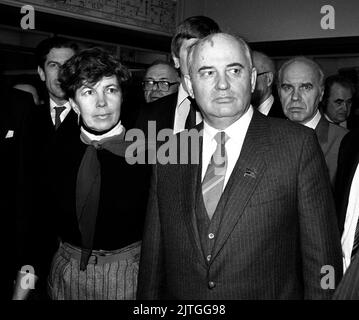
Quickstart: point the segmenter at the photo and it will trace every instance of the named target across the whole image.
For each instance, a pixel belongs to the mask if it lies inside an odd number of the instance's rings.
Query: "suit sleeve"
[[[149,198],[142,242],[138,284],[137,298],[140,300],[156,300],[161,298],[161,289],[163,285],[164,274],[163,263],[163,246],[161,232],[161,225],[160,221],[157,191],[157,165],[153,165],[153,170],[150,189]]]
[[[324,277],[329,275],[327,267],[321,269],[325,266],[332,266],[334,271],[335,286],[340,281],[342,274],[342,267],[340,239],[335,212],[334,202],[325,160],[314,132],[306,137],[303,144],[300,159],[298,177],[298,203],[300,227],[300,241],[302,257],[302,263],[304,290],[304,299],[330,299],[335,289],[322,289],[322,284],[326,288],[330,280]]]

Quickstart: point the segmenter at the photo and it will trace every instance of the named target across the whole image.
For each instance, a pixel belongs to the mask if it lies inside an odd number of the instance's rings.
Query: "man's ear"
[[[251,93],[253,93],[255,89],[257,75],[257,71],[255,67],[252,67],[251,74]]]
[[[319,102],[321,102],[323,98],[324,92],[324,88],[322,85],[320,88],[321,90]]]
[[[80,111],[78,106],[75,101],[76,100],[74,100],[71,98],[69,98],[69,101],[70,105],[77,115],[80,116]]]
[[[274,79],[274,74],[272,72],[268,72],[266,75],[267,79],[267,87],[271,87],[273,83]]]
[[[44,68],[42,68],[39,66],[38,65],[37,71],[39,75],[41,80],[44,81],[46,80],[45,73],[43,69]]]
[[[172,60],[173,58],[175,68],[178,69],[180,68],[180,62],[178,57],[176,57],[172,52]]]
[[[184,79],[186,87],[188,92],[191,97],[191,98],[195,98],[193,89],[191,80],[190,75],[184,75]]]

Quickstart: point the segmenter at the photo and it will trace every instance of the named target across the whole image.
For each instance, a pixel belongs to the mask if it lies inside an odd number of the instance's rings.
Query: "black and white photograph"
[[[0,204],[3,252],[2,290],[7,301],[22,300],[42,304],[57,300],[118,301],[121,315],[130,319],[160,319],[198,317],[231,319],[239,314],[241,304],[249,301],[300,300],[359,300],[359,0],[80,0],[0,0],[0,125],[1,173]]]

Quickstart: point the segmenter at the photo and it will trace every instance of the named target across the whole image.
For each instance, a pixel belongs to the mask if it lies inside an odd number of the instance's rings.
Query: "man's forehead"
[[[45,60],[49,61],[66,60],[73,56],[75,53],[73,49],[64,47],[62,48],[52,48],[49,52],[46,57],[47,59]]]
[[[237,59],[242,60],[237,62],[243,63],[245,59],[245,49],[244,45],[240,43],[237,39],[229,35],[225,35],[219,34],[221,35],[214,35],[203,40],[201,40],[195,48],[194,55],[194,59],[198,62],[206,60],[207,57],[212,57],[214,51],[216,53],[215,57],[222,56],[226,56],[230,54]]]
[[[310,82],[319,82],[319,76],[314,68],[309,64],[305,62],[300,61],[296,61],[287,66],[284,70],[283,75],[283,81],[289,82],[293,81],[294,82],[301,82],[305,83]]]
[[[166,76],[168,77],[173,75],[177,72],[169,66],[168,65],[160,64],[161,65],[156,65],[149,68],[146,74],[146,77],[161,76]]]

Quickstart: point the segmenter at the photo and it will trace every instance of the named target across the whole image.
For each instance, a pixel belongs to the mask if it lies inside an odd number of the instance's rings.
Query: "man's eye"
[[[282,90],[287,91],[291,90],[291,86],[284,84],[282,84],[281,87]]]
[[[216,73],[212,70],[205,70],[207,71],[202,71],[201,74],[201,76],[206,78],[211,77]]]
[[[233,69],[229,69],[229,72],[234,75],[239,75],[241,70],[238,68],[231,68]]]
[[[312,84],[303,84],[301,87],[302,89],[306,90],[310,90],[314,87],[313,86]]]
[[[58,64],[56,63],[52,63],[54,62],[50,63],[49,62],[48,67],[53,68],[58,68]]]

